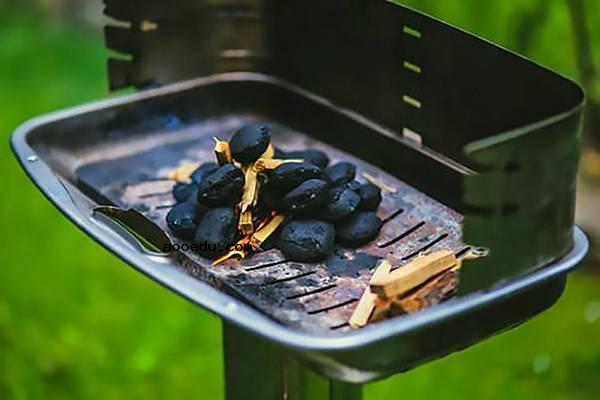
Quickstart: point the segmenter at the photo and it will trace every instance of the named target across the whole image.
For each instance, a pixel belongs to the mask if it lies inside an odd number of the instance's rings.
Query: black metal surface
[[[404,169],[401,176],[417,188],[465,215],[465,241],[479,243],[494,250],[481,266],[463,268],[460,291],[465,293],[486,288],[503,280],[536,269],[563,256],[572,246],[575,175],[578,161],[580,127],[584,96],[578,85],[524,58],[430,17],[384,0],[352,0],[308,1],[304,0],[186,1],[163,3],[154,0],[141,8],[132,0],[107,1],[106,14],[120,21],[132,22],[130,30],[107,28],[107,47],[131,56],[131,60],[108,66],[113,88],[130,85],[146,87],[217,72],[240,71],[259,71],[282,78],[320,95],[341,106],[357,112],[398,136],[410,132],[419,134],[424,147],[444,155],[478,174],[436,174],[424,168]],[[143,20],[156,22],[156,29],[144,32],[139,28]],[[372,149],[389,158],[386,147],[373,144]]]
[[[229,112],[243,112],[242,97],[230,96],[244,88],[259,87],[254,93],[266,95],[252,98],[253,107],[264,107],[289,124],[318,134],[320,139],[351,150],[378,165],[391,167],[395,174],[401,175],[402,171],[423,163],[442,178],[449,174],[460,174],[453,166],[426,154],[426,149],[413,147],[403,139],[393,138],[359,116],[332,107],[326,102],[269,77],[245,74],[236,74],[196,80],[122,98],[118,98],[30,121],[18,129],[11,140],[19,160],[33,180],[57,207],[93,238],[130,264],[159,282],[220,316],[231,323],[276,343],[308,360],[321,374],[348,382],[366,382],[400,371],[471,345],[497,332],[515,326],[553,304],[564,288],[565,274],[581,260],[587,248],[585,237],[579,231],[575,232],[575,245],[570,254],[560,261],[488,291],[459,298],[416,314],[379,323],[361,330],[341,334],[305,332],[282,325],[219,289],[219,281],[202,282],[180,268],[174,259],[143,250],[132,236],[94,215],[98,199],[94,200],[79,190],[76,172],[80,166],[102,160],[117,142],[122,152],[130,148],[121,144],[127,140],[147,145],[164,145],[163,137],[154,143],[152,133],[183,124],[190,124],[224,112],[222,106],[226,101]],[[301,112],[284,112],[279,116],[275,111],[283,111],[290,90],[298,96],[308,96]],[[357,145],[346,136],[341,141],[334,131],[339,129],[351,137],[361,138],[369,147]],[[314,117],[325,113],[327,123],[319,126],[314,119],[305,118],[306,113]],[[196,102],[200,93],[213,96],[211,101]]]

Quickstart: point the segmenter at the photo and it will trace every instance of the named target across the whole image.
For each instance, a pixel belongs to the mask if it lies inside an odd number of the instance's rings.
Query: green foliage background
[[[4,9],[0,0],[0,132],[6,143],[0,147],[0,249],[3,255],[0,270],[0,399],[87,399],[222,398],[222,367],[219,319],[193,306],[136,273],[84,236],[55,210],[32,185],[16,163],[7,145],[10,132],[27,118],[62,107],[79,104],[106,95],[105,54],[100,33],[86,28],[48,22],[37,13]],[[425,398],[463,399],[468,398],[501,399],[597,399],[600,388],[600,280],[589,263],[571,277],[566,293],[557,306],[521,327],[443,360],[366,387],[366,399]],[[578,78],[570,21],[564,0],[455,0],[414,0],[405,2],[508,47],[526,52],[529,56],[572,77]],[[600,2],[588,1],[590,25],[600,22]],[[600,64],[600,29],[594,31],[596,61]],[[542,18],[535,18],[541,7],[545,7]]]

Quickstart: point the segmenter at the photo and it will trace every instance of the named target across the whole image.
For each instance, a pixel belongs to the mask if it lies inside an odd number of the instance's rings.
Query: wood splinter
[[[304,161],[300,159],[289,159],[285,160],[277,159],[273,159],[259,158],[254,164],[254,169],[258,172],[262,172],[276,169],[278,167],[283,164],[288,163],[300,163]]]
[[[253,219],[252,210],[248,209],[241,213],[238,225],[238,228],[244,236],[248,236],[253,234],[254,232]]]
[[[261,227],[259,226],[258,230],[254,233],[250,239],[250,243],[256,251],[277,229],[281,225],[285,219],[285,216],[281,215],[275,215],[267,224]]]
[[[231,250],[227,253],[221,257],[213,261],[211,265],[217,265],[230,259],[235,257],[241,259],[246,257],[247,253],[244,249],[246,245],[250,243],[250,238],[247,236],[238,241],[235,246],[233,246]],[[238,249],[241,247],[243,249]]]
[[[229,144],[227,141],[222,141],[215,137],[213,138],[215,142],[215,146],[214,150],[219,166],[221,166],[232,163],[233,160]]]
[[[257,172],[253,166],[243,167],[245,174],[245,180],[244,189],[241,202],[240,203],[240,208],[241,214],[249,210],[249,207],[256,204],[258,196],[259,184]]]
[[[387,184],[380,179],[377,178],[373,176],[366,172],[363,172],[363,177],[370,183],[380,188],[381,190],[386,191],[390,193],[396,193],[397,189]]]

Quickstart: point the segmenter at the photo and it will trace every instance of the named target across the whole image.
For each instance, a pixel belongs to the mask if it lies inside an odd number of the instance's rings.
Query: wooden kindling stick
[[[433,277],[458,265],[459,262],[453,252],[447,250],[443,250],[429,254],[420,256],[411,262],[403,266],[383,277],[378,277],[370,282],[371,291],[375,293],[380,297],[386,299],[390,299],[400,296],[421,285]]]
[[[456,266],[434,278],[418,289],[407,296],[391,299],[392,304],[407,313],[413,313],[421,310],[431,305],[432,300],[431,295],[436,294],[432,297],[435,299],[445,298],[456,290],[456,272],[460,266]]]
[[[441,282],[446,283],[440,276],[444,277],[446,272],[460,268],[461,263],[451,251],[444,250],[421,256],[392,272],[392,265],[387,261],[382,261],[371,278],[369,286],[363,294],[349,321],[349,325],[354,328],[358,328],[366,326],[370,320],[379,320],[385,318],[393,307],[401,308],[406,312],[413,312],[419,309],[419,299]],[[420,286],[424,286],[417,291],[413,297],[406,295]],[[435,278],[432,282],[428,282],[433,278]]]
[[[244,236],[248,236],[254,234],[253,218],[252,209],[246,209],[241,213],[238,225],[238,229],[241,231]]]
[[[378,296],[367,287],[367,288],[361,297],[349,321],[349,325],[353,328],[359,328],[367,325],[375,308],[375,303]],[[383,260],[378,266],[373,275],[371,281],[387,276],[390,272],[392,267],[389,261]]]
[[[227,141],[222,141],[215,137],[214,139],[215,143],[215,147],[214,150],[219,166],[221,166],[232,163],[233,160],[229,144]]]

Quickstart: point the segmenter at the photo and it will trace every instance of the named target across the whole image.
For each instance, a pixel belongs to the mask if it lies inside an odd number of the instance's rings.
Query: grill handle
[[[169,257],[169,254],[161,250],[172,244],[168,236],[163,232],[161,228],[137,211],[132,209],[123,209],[118,207],[108,206],[101,206],[95,208],[92,213],[92,219],[108,228],[131,246],[141,253],[151,256]]]

